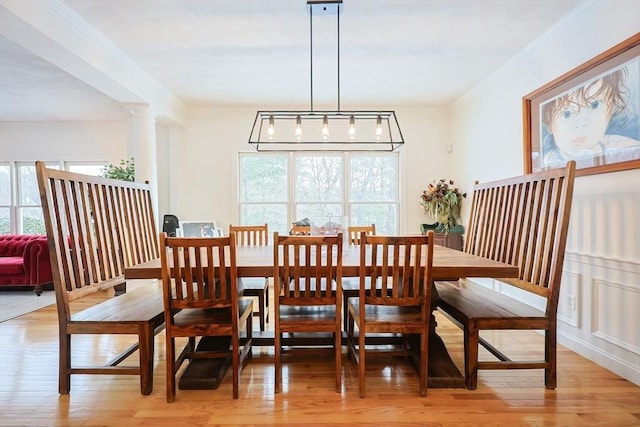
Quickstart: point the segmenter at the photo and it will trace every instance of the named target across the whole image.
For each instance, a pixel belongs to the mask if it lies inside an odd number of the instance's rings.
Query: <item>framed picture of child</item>
[[[636,168],[640,168],[640,32],[628,39],[523,98],[524,130],[524,161],[526,173],[564,166],[568,160],[575,160],[577,165],[577,175],[587,175]]]

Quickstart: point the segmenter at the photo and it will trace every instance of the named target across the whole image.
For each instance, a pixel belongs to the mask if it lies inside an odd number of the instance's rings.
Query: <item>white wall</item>
[[[640,169],[576,178],[559,310],[559,342],[639,385],[640,383],[640,231]],[[452,106],[453,163],[452,174],[469,188],[474,180],[484,181],[523,173],[522,97],[627,38],[640,30],[640,2],[611,1],[586,4],[543,35],[517,57],[502,67]]]
[[[46,123],[14,122],[1,122],[0,127],[0,161],[33,161],[37,160],[50,161],[68,160],[87,161],[104,161],[116,164],[122,159],[127,158],[127,130],[125,122],[50,122]]]

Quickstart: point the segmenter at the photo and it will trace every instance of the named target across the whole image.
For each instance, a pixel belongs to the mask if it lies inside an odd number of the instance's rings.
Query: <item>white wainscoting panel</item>
[[[640,355],[640,328],[639,317],[640,305],[640,288],[630,286],[620,283],[615,283],[602,279],[593,278],[593,290],[592,333],[597,337],[634,353]]]
[[[582,304],[581,298],[582,276],[580,273],[574,272],[570,272],[565,269],[563,269],[558,307],[558,320],[576,328],[580,328],[580,316]]]

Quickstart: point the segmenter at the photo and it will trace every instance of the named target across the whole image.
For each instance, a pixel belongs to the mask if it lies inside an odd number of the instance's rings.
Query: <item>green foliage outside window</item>
[[[135,181],[135,166],[134,159],[133,157],[128,160],[121,160],[119,165],[110,164],[104,167],[102,171],[102,176],[104,177],[132,182]]]

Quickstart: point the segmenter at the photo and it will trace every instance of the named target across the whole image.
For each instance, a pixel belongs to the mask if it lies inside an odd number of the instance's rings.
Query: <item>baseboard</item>
[[[638,386],[640,386],[640,364],[635,366],[627,361],[614,356],[598,348],[583,340],[577,338],[562,331],[558,331],[558,343],[568,348],[582,356],[620,376]]]

